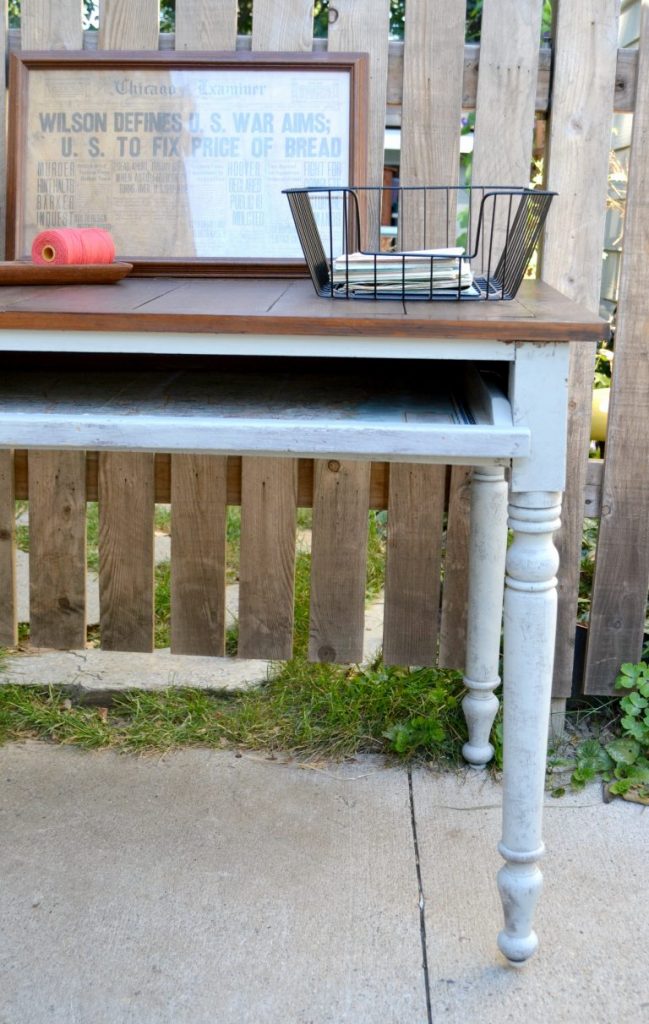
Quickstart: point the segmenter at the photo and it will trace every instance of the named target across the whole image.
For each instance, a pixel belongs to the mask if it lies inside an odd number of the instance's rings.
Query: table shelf
[[[243,368],[226,362],[186,368],[150,369],[146,367],[102,370],[93,374],[82,368],[8,369],[0,384],[0,447],[221,453],[423,461],[505,460],[529,454],[529,430],[513,426],[510,404],[498,385],[468,363],[461,369],[437,365],[422,376],[420,367],[405,363],[379,366],[363,363],[342,368],[333,361],[302,364],[298,371],[283,363]]]

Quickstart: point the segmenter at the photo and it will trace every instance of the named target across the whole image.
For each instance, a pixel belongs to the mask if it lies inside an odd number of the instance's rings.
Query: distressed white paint
[[[19,413],[0,412],[0,447],[56,449],[69,449],[257,454],[299,457],[337,457],[411,461],[472,463],[477,458],[502,460],[529,450],[529,434],[525,431],[477,426],[412,423],[391,424],[380,420],[372,422],[317,422],[306,419],[227,418],[218,416],[166,417],[138,414],[130,416],[107,415],[98,411],[95,415]]]
[[[503,833],[499,849],[506,862],[498,874],[498,884],[504,909],[505,925],[498,938],[499,948],[511,963],[522,963],[534,953],[539,942],[532,926],[534,910],[542,885],[542,875],[536,863],[543,854],[542,822],[547,740],[556,626],[558,553],[553,542],[553,534],[560,526],[560,493],[540,492],[512,493],[509,509],[509,524],[515,536],[507,553],[504,610],[504,748]]]
[[[529,430],[513,426],[508,401],[502,396],[497,400],[493,383],[479,384],[476,373],[468,374],[474,383],[467,395],[458,380],[434,377],[426,390],[396,370],[393,377],[368,380],[365,375],[310,373],[254,373],[254,368],[248,373],[220,370],[209,372],[111,372],[91,378],[71,371],[68,380],[50,372],[9,372],[0,386],[0,447],[226,453],[388,459],[422,461],[501,459],[527,456],[530,448]],[[466,422],[464,405],[476,401],[476,423]],[[497,413],[497,422],[486,421],[485,408]]]
[[[517,460],[512,467],[511,486],[514,491],[544,490],[563,491],[565,484],[567,397],[569,346],[564,343],[526,343],[517,343],[515,363],[511,370],[509,396],[512,406],[512,414],[515,425],[529,427],[533,440],[532,449],[528,458]]]
[[[448,360],[451,353],[453,359],[462,361],[485,360],[510,362],[515,359],[515,343],[474,339],[434,339],[418,338],[299,335],[281,335],[173,332],[0,330],[0,351],[101,353],[128,354],[281,356],[392,359],[417,359]]]
[[[493,756],[494,748],[488,740],[499,703],[493,692],[501,681],[498,675],[507,534],[507,486],[502,469],[474,469],[471,488],[471,529],[469,545],[469,585],[467,631],[467,645],[464,681],[468,691],[462,702],[470,738],[463,748],[463,756],[474,767],[482,769]]]

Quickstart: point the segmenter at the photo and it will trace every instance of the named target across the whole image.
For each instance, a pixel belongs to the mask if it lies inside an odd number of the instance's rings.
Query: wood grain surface
[[[480,65],[477,94],[472,172],[472,184],[527,186],[530,177],[542,2],[538,0],[485,0],[482,17]],[[508,217],[507,207],[503,205],[493,216],[493,232],[483,231],[477,263],[494,270],[505,243]],[[473,234],[477,224],[478,204],[472,201]]]
[[[383,644],[383,659],[386,664],[431,666],[436,663],[439,616],[440,562],[446,469],[442,466],[420,466],[396,464],[390,467],[390,492],[386,557],[385,602]]]
[[[625,218],[625,228],[615,342],[615,359],[608,425],[600,527],[590,619],[585,685],[586,692],[597,694],[613,692],[615,679],[621,663],[638,661],[642,652],[649,581],[649,411],[646,400],[649,393],[649,360],[647,350],[649,331],[649,271],[646,260],[649,249],[649,6],[642,4],[637,101],[634,115]]]
[[[547,282],[595,313],[599,306],[609,149],[611,144],[611,110],[617,49],[617,0],[596,0],[588,5],[560,3],[556,22],[553,102],[548,134],[547,185],[559,193],[549,213],[542,250],[542,276]],[[595,345],[574,345],[570,348],[567,485],[562,508],[562,528],[556,539],[560,557],[558,596],[559,603],[553,691],[554,697],[567,697],[571,694],[586,481],[591,420],[591,397]]]
[[[82,48],[83,37],[80,4],[75,0],[21,0],[21,47],[25,50],[77,50]]]
[[[153,50],[158,48],[159,34],[159,0],[139,0],[135,3],[130,0],[102,0],[100,10],[98,45],[102,50]]]
[[[84,649],[86,642],[86,523],[85,452],[65,452],[29,451],[29,543],[30,641],[33,646],[66,649]]]
[[[320,460],[315,462],[311,581],[309,657],[313,661],[347,663],[361,661],[363,650],[364,613],[368,528],[369,463],[333,460]]]
[[[367,145],[366,166],[362,181],[358,180],[349,184],[365,184],[378,187],[383,183],[385,107],[386,103],[389,23],[389,0],[338,0],[331,11],[328,38],[328,52],[366,52],[369,56],[369,82],[366,109],[356,109],[355,114],[356,130],[361,138],[367,131]],[[365,242],[378,249],[379,218],[377,209],[369,209],[367,213]]]
[[[99,455],[99,583],[101,642],[103,649],[146,652],[153,650],[154,531],[154,456],[147,453],[128,453],[106,452]]]
[[[595,341],[610,334],[608,325],[591,312],[540,281],[524,281],[515,300],[500,302],[408,302],[405,311],[400,303],[359,300],[325,300],[317,296],[310,281],[149,279],[128,277],[111,288],[91,286],[16,287],[6,296],[0,295],[0,330],[101,331],[263,334],[305,336],[313,335],[420,338],[479,338],[509,341]]]
[[[460,0],[410,0],[405,30],[403,98],[400,177],[400,185],[457,185],[459,181],[459,146],[466,4]],[[404,249],[455,245],[456,195],[449,194],[450,204],[447,208],[447,195],[441,192],[438,198],[431,194],[425,211],[417,210],[406,203],[402,209],[399,247]]]
[[[638,55],[637,47],[620,47],[617,52],[617,64],[614,99],[614,111],[619,112],[633,112],[635,101]],[[399,40],[390,40],[388,48],[388,81],[386,119],[385,124],[390,127],[399,127],[401,120],[404,42]],[[480,45],[476,43],[467,43],[464,49],[462,104],[464,110],[475,109],[480,56]],[[536,112],[547,113],[549,105],[551,67],[551,48],[543,42],[539,50],[539,60],[535,102]],[[158,42],[160,51],[176,50],[176,33],[162,32]],[[21,49],[21,28],[11,28],[8,33],[8,46],[10,54]],[[90,51],[97,50],[98,34],[95,30],[85,30],[83,34],[83,48]],[[251,35],[238,35],[236,41],[237,52],[251,51]],[[315,37],[312,41],[312,51],[321,52],[327,49],[327,40]]]
[[[313,27],[313,0],[284,0],[279,4],[274,0],[254,0],[252,32],[252,51],[310,51],[312,47]]]
[[[237,28],[237,0],[176,0],[175,11],[175,47],[176,51],[189,50],[234,50],[236,46]]]
[[[464,57],[465,5],[461,0],[414,1],[408,8],[404,55],[403,110],[401,181],[405,185],[456,184],[459,180],[459,142],[462,105],[462,69]],[[416,576],[424,610],[424,621],[415,613],[413,634],[406,627],[414,609],[408,600],[403,624],[405,637],[419,646],[420,660],[405,662],[412,664],[431,664],[431,652],[436,649],[438,625],[436,608],[432,614],[433,603],[439,599],[440,575],[439,553],[444,505],[444,478],[437,469],[432,481],[427,466],[415,469],[420,478],[417,490],[424,491],[433,484],[429,496],[428,534],[417,541],[423,550],[416,551],[416,526],[411,522],[397,528],[414,534],[411,543],[413,568],[423,560],[429,579],[424,574]],[[455,244],[456,201],[452,193],[447,207],[446,195],[427,204],[427,210],[404,207],[399,243],[401,247]],[[449,640],[448,614],[454,615],[458,606],[458,593],[463,608],[466,601],[466,553],[462,555],[462,545],[468,539],[465,522],[456,523],[461,506],[453,502],[447,529],[454,558],[455,573],[447,563],[443,597],[447,628],[444,639]],[[386,633],[384,653],[395,660],[399,649],[395,637],[389,638]],[[391,502],[401,518],[405,515],[400,501],[391,490]],[[462,467],[452,469],[452,480],[464,480],[467,471]],[[454,637],[460,638],[466,620],[463,616],[457,623]],[[456,652],[444,647],[444,655],[457,658]],[[386,591],[386,624],[391,627]],[[410,511],[411,519],[423,513],[415,508]],[[437,552],[437,565],[431,565],[432,552]],[[408,587],[407,580],[402,579],[399,585]],[[400,479],[391,473],[391,482]]]
[[[388,464],[384,462],[372,462],[371,467],[369,508],[374,509],[387,509],[388,481]],[[171,499],[170,475],[171,455],[157,452],[154,457],[155,473],[155,503],[169,503]],[[298,459],[298,507],[311,507],[313,498],[313,459]],[[227,456],[227,505],[241,505],[241,470],[242,456]],[[16,499],[28,499],[27,451],[18,449],[14,455],[14,470]],[[96,501],[98,496],[98,452],[86,452],[86,492],[88,501]]]
[[[171,457],[171,504],[172,510],[171,555],[171,652],[198,655],[223,656],[225,644],[225,565],[227,462],[225,456],[175,455]]]
[[[293,634],[295,556],[297,494],[297,465],[294,459],[249,458],[243,458],[242,473],[241,529],[239,581],[239,632],[238,655],[245,658],[286,659],[292,656]]]
[[[440,667],[464,669],[468,600],[468,545],[470,525],[470,497],[471,471],[466,467],[452,467],[451,474],[444,565],[444,588],[440,631],[439,660]]]
[[[17,642],[16,564],[15,512],[13,450],[0,451],[0,646],[14,646]]]
[[[83,453],[31,452],[33,491],[30,495],[30,637],[34,645],[68,648],[84,648],[86,640],[85,606],[85,461]],[[82,47],[81,6],[73,0],[23,0],[21,7],[22,44],[24,49],[43,50],[76,50]]]

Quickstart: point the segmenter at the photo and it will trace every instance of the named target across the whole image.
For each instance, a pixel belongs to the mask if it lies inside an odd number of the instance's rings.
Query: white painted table
[[[153,373],[143,382],[113,376],[99,383],[69,376],[53,380],[34,354],[0,383],[0,448],[144,450],[157,450],[354,458],[473,465],[469,606],[464,708],[470,733],[463,755],[478,769],[494,756],[489,736],[495,713],[504,589],[504,777],[502,857],[506,860],[497,877],[506,920],[497,942],[508,961],[521,964],[537,949],[532,917],[543,879],[536,863],[544,852],[541,825],[556,616],[557,556],[552,534],[558,529],[565,470],[568,341],[594,342],[608,333],[604,323],[543,285],[527,281],[514,302],[419,303],[318,300],[307,281],[142,279],[128,279],[113,287],[7,288],[0,292],[0,350],[27,353],[83,353],[240,356],[246,360],[232,375],[195,380],[190,375]],[[364,359],[389,360],[394,368],[369,400],[354,372]],[[260,356],[300,359],[283,385],[256,370]],[[343,380],[326,381],[308,371],[313,358],[343,359]],[[430,382],[445,380],[440,387],[408,375],[409,362],[430,361]],[[507,551],[507,524],[514,536]]]

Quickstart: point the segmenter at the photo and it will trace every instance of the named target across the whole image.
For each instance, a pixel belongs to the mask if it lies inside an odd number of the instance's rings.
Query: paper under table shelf
[[[459,376],[437,364],[423,373],[410,364],[392,363],[379,366],[346,362],[343,373],[335,361],[294,368],[289,360],[268,368],[215,366],[182,370],[112,369],[90,374],[82,369],[44,370],[9,369],[0,380],[0,447],[24,448],[226,453],[361,458],[388,460],[458,462],[527,456],[530,445],[528,429],[513,426],[509,401],[469,365]]]

